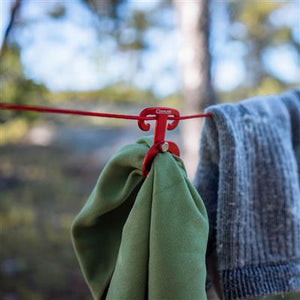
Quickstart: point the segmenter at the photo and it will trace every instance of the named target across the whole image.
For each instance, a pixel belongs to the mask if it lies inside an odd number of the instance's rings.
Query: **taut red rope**
[[[142,117],[134,115],[113,114],[111,113],[103,113],[87,111],[78,110],[62,109],[46,107],[37,106],[23,105],[12,104],[0,103],[0,109],[23,111],[29,111],[45,113],[69,114],[74,115],[92,116],[97,117],[114,118],[118,119],[141,120],[156,120],[156,117]],[[196,118],[207,117],[211,117],[211,114],[194,114],[196,115],[191,115],[176,117],[169,116],[168,119],[171,120],[183,120]]]
[[[142,110],[139,116],[118,114],[104,113],[92,112],[79,110],[61,109],[36,106],[10,104],[0,103],[0,109],[24,111],[31,111],[45,113],[51,113],[66,114],[90,116],[123,119],[138,120],[138,125],[141,130],[148,131],[150,128],[150,124],[143,122],[149,120],[155,120],[154,143],[148,151],[144,159],[142,168],[143,178],[145,180],[150,170],[152,162],[158,153],[167,151],[177,156],[180,156],[179,147],[171,141],[165,141],[165,134],[166,130],[171,130],[175,128],[181,120],[213,116],[210,114],[199,114],[195,115],[181,116],[178,110],[166,107],[153,107]],[[168,124],[168,120],[173,120],[173,121]]]

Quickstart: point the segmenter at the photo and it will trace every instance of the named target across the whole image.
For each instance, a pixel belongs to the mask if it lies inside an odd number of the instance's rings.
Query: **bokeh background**
[[[184,113],[199,113],[211,104],[238,101],[251,96],[275,94],[300,84],[300,1],[218,0],[126,0],[0,0],[0,33],[1,47],[0,58],[1,102],[38,105],[106,112],[136,114],[144,107],[156,105],[175,107]],[[142,135],[134,121],[117,120],[86,117],[0,111],[0,299],[91,299],[75,257],[70,238],[71,222],[87,199],[103,167],[114,152]],[[185,121],[179,129],[169,135],[181,145],[189,173],[192,178],[196,164],[201,123],[194,121]]]

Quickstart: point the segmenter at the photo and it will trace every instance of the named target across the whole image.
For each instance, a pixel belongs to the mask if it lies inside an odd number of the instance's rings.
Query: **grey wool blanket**
[[[200,145],[200,159],[194,183],[205,203],[208,212],[210,224],[210,232],[207,256],[209,262],[212,256],[217,275],[215,279],[224,299],[236,299],[296,291],[300,291],[300,125],[300,89],[295,89],[277,96],[257,97],[234,104],[224,104],[209,107],[206,111],[214,116],[205,120]]]

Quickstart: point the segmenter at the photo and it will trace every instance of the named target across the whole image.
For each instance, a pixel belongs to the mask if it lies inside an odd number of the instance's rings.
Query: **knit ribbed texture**
[[[300,115],[300,90],[293,90],[278,96],[257,97],[235,104],[227,104],[209,107],[205,112],[213,114],[213,118],[205,120],[200,147],[200,160],[195,180],[195,184],[207,207],[210,223],[210,235],[208,253],[217,252],[217,268],[219,272],[221,285],[225,299],[238,299],[290,291],[300,291]]]

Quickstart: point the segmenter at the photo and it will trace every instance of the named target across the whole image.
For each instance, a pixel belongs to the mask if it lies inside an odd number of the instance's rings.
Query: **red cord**
[[[37,106],[10,104],[0,103],[0,109],[14,110],[23,111],[32,111],[44,113],[49,113],[68,114],[77,115],[92,116],[110,118],[124,119],[137,120],[155,120],[155,117],[143,117],[132,115],[113,114],[109,113],[102,113],[77,110],[62,109],[52,108]],[[207,117],[211,117],[213,114],[195,114],[197,115],[192,115],[176,117],[168,117],[169,120],[182,120],[196,118]]]

